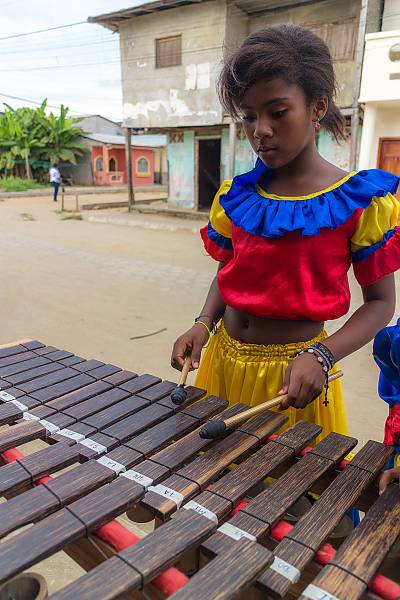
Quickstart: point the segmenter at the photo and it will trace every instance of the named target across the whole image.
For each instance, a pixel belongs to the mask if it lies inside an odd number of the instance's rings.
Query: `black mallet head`
[[[171,394],[171,398],[172,402],[176,405],[180,405],[184,403],[187,398],[187,394],[186,389],[182,386],[178,385],[172,392]]]
[[[227,428],[225,422],[222,420],[210,420],[199,432],[200,437],[204,439],[214,439],[220,436],[225,432]]]

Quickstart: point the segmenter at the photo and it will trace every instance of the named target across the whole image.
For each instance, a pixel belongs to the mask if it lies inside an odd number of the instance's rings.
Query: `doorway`
[[[221,139],[198,139],[198,209],[204,211],[210,208],[214,197],[220,186],[221,149]]]
[[[400,138],[381,138],[379,141],[378,168],[388,171],[396,175],[400,176]]]

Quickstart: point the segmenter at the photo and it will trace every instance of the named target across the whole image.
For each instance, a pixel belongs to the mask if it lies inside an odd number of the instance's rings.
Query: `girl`
[[[394,196],[399,178],[379,170],[346,173],[321,157],[316,148],[315,133],[322,125],[337,139],[344,139],[344,121],[333,100],[335,78],[329,50],[323,41],[305,28],[283,25],[262,29],[250,35],[236,52],[225,61],[218,86],[221,103],[234,119],[241,119],[248,139],[258,158],[254,169],[223,183],[214,200],[208,225],[201,230],[206,252],[219,263],[218,273],[212,283],[205,303],[193,326],[175,342],[171,364],[181,370],[185,355],[191,353],[191,367],[197,370],[203,345],[209,341],[196,380],[196,385],[233,403],[241,401],[253,406],[280,393],[288,393],[288,398],[280,404],[282,409],[288,409],[289,426],[302,419],[321,424],[324,436],[331,431],[347,434],[344,405],[339,381],[326,386],[327,374],[339,360],[365,345],[393,316],[395,305],[394,272],[400,267],[400,236],[397,226],[399,203]],[[352,261],[357,282],[362,286],[364,304],[329,338],[324,330],[324,321],[341,318],[349,311],[350,297],[347,273]]]

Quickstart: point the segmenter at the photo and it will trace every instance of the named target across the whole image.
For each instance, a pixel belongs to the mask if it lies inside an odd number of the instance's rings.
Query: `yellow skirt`
[[[241,402],[251,406],[255,406],[278,395],[283,383],[286,368],[297,352],[316,342],[326,339],[327,335],[324,331],[317,337],[305,342],[286,344],[262,345],[241,343],[231,338],[222,323],[206,349],[202,358],[196,379],[195,386],[206,390],[208,394],[225,398],[231,405]],[[289,408],[285,413],[288,417],[287,428],[303,419],[320,425],[323,429],[318,441],[333,431],[344,435],[348,434],[342,389],[340,379],[330,383],[328,394],[329,405],[323,405],[325,391],[304,409]],[[333,372],[339,369],[335,364]]]

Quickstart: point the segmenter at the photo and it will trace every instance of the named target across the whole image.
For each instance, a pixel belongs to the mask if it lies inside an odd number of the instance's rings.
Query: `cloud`
[[[100,114],[116,120],[122,120],[122,99],[119,56],[119,36],[96,24],[84,24],[73,27],[7,40],[0,40],[0,93],[40,101],[48,97],[48,104],[59,106],[62,102],[76,112],[91,114]],[[2,6],[2,18],[0,24],[0,38],[81,21],[86,21],[87,17],[134,6],[143,2],[115,1],[111,10],[109,0],[70,0],[63,11],[62,4],[49,0],[42,0],[33,3],[20,0],[7,1]],[[17,108],[27,103],[0,97],[0,111],[4,101]]]

